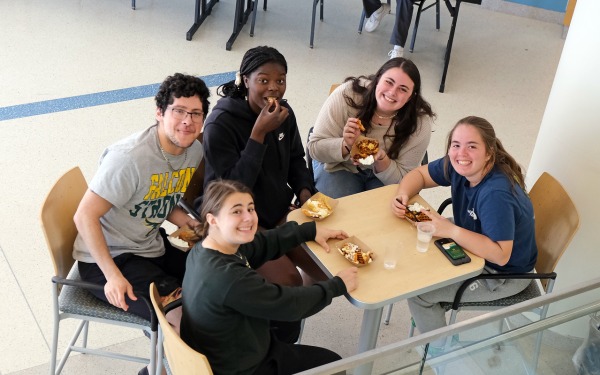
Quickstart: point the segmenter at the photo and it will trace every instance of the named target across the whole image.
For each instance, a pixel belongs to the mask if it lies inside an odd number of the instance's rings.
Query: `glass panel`
[[[452,335],[452,340],[445,352],[441,349],[427,356],[427,360],[422,365],[423,346],[410,343],[419,340],[419,336],[380,348],[369,357],[375,360],[369,365],[356,368],[354,357],[347,358],[343,361],[351,361],[345,367],[348,374],[434,374],[438,375],[503,374],[509,375],[532,374],[557,375],[600,375],[600,313],[588,314],[600,307],[597,302],[586,310],[581,307],[566,312],[560,311],[542,322],[538,322],[538,315],[531,312],[515,314],[506,318],[472,328],[462,330],[457,334]],[[458,322],[462,324],[475,323],[483,319],[481,312],[463,311],[459,313]],[[588,327],[589,332],[585,332],[586,339],[571,334],[574,320],[578,320],[578,327]],[[550,311],[569,305],[569,298],[560,301],[560,306],[551,306]],[[539,352],[535,349],[539,337],[538,332],[542,332]],[[536,353],[540,353],[536,371],[532,371],[536,358]],[[331,374],[335,371],[326,371],[308,373]],[[570,298],[582,298],[581,294]],[[553,321],[560,318],[566,322]]]

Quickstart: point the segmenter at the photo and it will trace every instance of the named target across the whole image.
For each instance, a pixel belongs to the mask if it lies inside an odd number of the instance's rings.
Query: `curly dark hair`
[[[281,65],[287,74],[288,69],[285,57],[275,48],[267,46],[259,46],[248,50],[244,55],[242,60],[238,74],[242,77],[249,75],[260,67],[268,63],[275,63]],[[235,80],[233,80],[221,85],[217,89],[217,94],[222,97],[243,98],[247,96],[248,90],[242,82],[236,84]]]
[[[175,98],[198,96],[202,102],[203,111],[206,115],[208,112],[210,103],[208,100],[210,92],[203,80],[197,77],[180,73],[176,73],[173,75],[168,77],[162,82],[156,95],[155,100],[157,107],[161,109],[161,113],[164,114],[168,106],[173,103]]]
[[[419,70],[411,60],[399,57],[391,59],[384,63],[374,75],[367,76],[351,77],[346,78],[345,82],[352,81],[352,90],[359,95],[361,99],[358,103],[348,96],[344,95],[346,102],[349,106],[358,110],[357,116],[368,131],[372,127],[370,119],[374,116],[377,106],[375,91],[377,85],[383,74],[390,69],[395,68],[399,68],[408,75],[414,84],[413,97],[400,109],[392,120],[392,125],[394,129],[394,136],[387,134],[384,137],[393,138],[390,148],[387,152],[389,158],[393,160],[397,158],[402,147],[413,133],[417,130],[418,118],[425,115],[435,118],[436,114],[432,110],[431,106],[421,95],[421,80]],[[367,80],[367,85],[363,87],[363,80]]]

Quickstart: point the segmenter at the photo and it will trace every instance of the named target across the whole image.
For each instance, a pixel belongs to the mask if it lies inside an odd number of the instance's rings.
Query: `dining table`
[[[256,0],[236,0],[236,3],[233,20],[233,29],[231,34],[226,43],[226,50],[231,50],[234,42],[244,26],[253,10],[253,6],[257,6]],[[218,0],[196,0],[195,5],[194,22],[186,34],[186,40],[191,41],[193,36],[211,12],[214,5],[220,1]]]
[[[481,273],[484,266],[484,259],[468,252],[471,262],[457,266],[453,265],[449,261],[434,244],[435,235],[426,252],[422,253],[416,250],[417,232],[415,225],[405,219],[395,216],[391,209],[392,201],[396,195],[397,185],[389,185],[336,199],[337,203],[330,216],[317,221],[317,227],[324,226],[333,229],[340,229],[357,238],[373,252],[374,256],[372,262],[358,268],[358,287],[344,296],[356,307],[364,310],[363,314],[358,345],[359,353],[375,348],[384,307],[401,300],[465,280]],[[323,271],[330,277],[353,265],[335,247],[341,241],[333,239],[327,242],[331,251],[327,252],[313,240],[302,245]],[[396,267],[392,269],[385,269],[383,263],[384,250],[390,246],[397,248],[400,254]],[[302,223],[314,220],[298,209],[288,213],[287,220]],[[370,374],[373,363],[356,368],[354,374]],[[410,203],[418,202],[424,206],[433,209],[419,194],[410,199]]]

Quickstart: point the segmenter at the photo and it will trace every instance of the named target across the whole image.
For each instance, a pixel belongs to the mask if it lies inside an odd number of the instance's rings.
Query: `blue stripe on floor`
[[[33,116],[77,109],[126,101],[150,97],[154,97],[161,83],[147,85],[82,95],[18,105],[3,107],[0,108],[0,121]],[[235,79],[235,72],[227,72],[199,77],[205,81],[207,87],[213,87]]]

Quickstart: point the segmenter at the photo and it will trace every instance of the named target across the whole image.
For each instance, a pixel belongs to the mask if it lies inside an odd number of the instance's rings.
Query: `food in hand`
[[[183,249],[189,248],[190,246],[188,242],[183,240],[178,237],[169,236],[169,238],[168,238],[172,245],[178,248]]]
[[[306,216],[319,219],[322,219],[328,216],[332,213],[333,209],[328,202],[328,198],[324,196],[320,196],[318,197],[309,198],[303,206],[302,211]]]
[[[371,165],[373,164],[375,160],[373,155],[370,155],[365,158],[359,159],[358,158],[358,162],[363,165]]]
[[[379,143],[376,139],[368,138],[364,138],[355,143],[355,148],[356,152],[353,156],[353,161],[359,161],[359,159],[364,159],[371,155],[375,155],[379,150]]]
[[[356,265],[365,265],[373,261],[373,252],[370,251],[364,252],[362,250],[358,245],[350,242],[345,242],[339,249],[340,253],[349,261]]]
[[[196,242],[200,241],[201,237],[195,230],[188,227],[184,226],[172,233],[169,237],[179,239],[184,242],[185,242],[187,246],[193,246]]]
[[[359,127],[359,130],[362,132],[366,132],[366,129],[362,123],[360,119],[357,119],[357,123]]]
[[[405,213],[405,217],[412,221],[417,222],[427,221],[431,221],[431,219],[424,213],[420,211],[422,210],[429,211],[430,209],[422,205],[417,202],[414,203],[409,205],[408,205]]]
[[[268,96],[270,97],[267,97],[267,100],[269,104],[274,104],[276,102],[277,98],[272,96]]]

